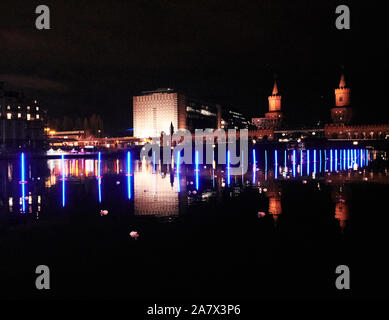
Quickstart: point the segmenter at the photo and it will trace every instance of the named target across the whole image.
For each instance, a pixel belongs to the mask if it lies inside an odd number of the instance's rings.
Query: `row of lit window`
[[[8,120],[12,119],[12,113],[7,113],[6,115]],[[20,113],[18,113],[17,116],[18,119],[22,118],[22,114]],[[31,120],[31,114],[27,114],[27,120]],[[40,119],[40,115],[38,114],[36,114],[35,117],[35,119]],[[0,115],[1,117],[1,112]]]
[[[11,110],[11,106],[9,104],[7,107],[7,110]],[[39,111],[39,107],[37,106],[35,107],[36,111]],[[32,108],[29,106],[27,106],[27,110],[30,110]],[[20,110],[21,108],[21,106],[19,106],[16,108]]]

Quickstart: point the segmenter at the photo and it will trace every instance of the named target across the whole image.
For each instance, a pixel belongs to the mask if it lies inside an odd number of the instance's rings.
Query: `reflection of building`
[[[252,118],[252,123],[260,129],[277,128],[281,126],[283,118],[283,114],[281,110],[281,95],[279,95],[278,90],[277,84],[275,81],[272,93],[273,94],[268,97],[269,111],[266,113],[264,118]]]
[[[336,202],[335,211],[335,217],[339,222],[339,224],[342,230],[343,231],[346,225],[346,221],[348,221],[350,217],[349,208],[348,204],[344,201],[342,201],[337,203]]]
[[[339,222],[340,227],[342,231],[343,232],[346,226],[346,222],[350,219],[350,214],[348,202],[349,201],[351,196],[351,191],[347,188],[346,190],[344,186],[339,186],[341,187],[336,187],[332,192],[332,199],[335,203],[335,217]]]
[[[45,143],[44,124],[45,115],[43,111],[36,100],[28,102],[21,93],[12,91],[5,91],[3,83],[0,82],[0,146],[4,148],[43,148]]]
[[[163,133],[170,134],[171,123],[175,131],[181,129],[187,129],[189,130],[211,128],[211,129],[220,128],[221,118],[221,106],[216,104],[202,102],[202,101],[185,95],[173,89],[168,88],[166,89],[160,89],[153,91],[144,91],[141,95],[133,97],[133,118],[134,136],[140,138],[158,137]]]
[[[153,174],[153,169],[151,164],[141,161],[141,169],[138,166],[140,162],[137,162],[136,169],[134,176],[134,213],[137,215],[173,216],[178,215],[180,211],[178,185],[177,181],[172,185],[168,174],[161,174],[161,172],[157,171]],[[184,184],[181,182],[181,191],[183,191]]]

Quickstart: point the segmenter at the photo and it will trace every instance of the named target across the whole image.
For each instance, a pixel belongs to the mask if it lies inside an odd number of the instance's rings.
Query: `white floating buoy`
[[[262,211],[258,212],[258,218],[263,218],[265,216],[265,212],[260,212]]]
[[[102,216],[106,216],[108,214],[108,210],[100,210],[100,215]]]
[[[120,185],[120,181],[116,181],[116,184],[119,185]]]
[[[131,231],[129,235],[130,235],[130,237],[136,240],[139,236],[138,232],[136,231]]]
[[[303,180],[302,182],[303,184],[307,184],[307,180]]]

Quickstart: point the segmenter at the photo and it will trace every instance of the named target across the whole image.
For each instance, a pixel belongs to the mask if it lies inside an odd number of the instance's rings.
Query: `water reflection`
[[[65,164],[64,155],[62,155],[61,158],[61,163],[62,179],[61,177],[62,183],[62,206],[65,207],[65,198],[66,200],[65,193]]]
[[[154,171],[153,165],[144,160],[140,162],[135,162],[134,181],[134,213],[137,215],[154,215],[159,216],[178,215],[179,211],[179,197],[180,191],[185,191],[185,188],[181,188],[180,175],[178,174],[176,179],[174,179],[174,172],[168,171],[167,166],[163,168],[163,170]],[[173,179],[173,186],[168,176],[168,175]]]
[[[348,219],[350,221],[350,214],[349,203],[351,199],[351,189],[344,185],[335,185],[332,189],[332,199],[335,204],[335,215],[334,213],[335,218],[338,222],[342,233],[343,233],[346,227]]]
[[[200,169],[199,152],[195,153],[195,166],[183,165],[180,153],[177,154],[175,166],[151,163],[144,161],[133,160],[132,154],[128,152],[121,157],[110,158],[99,153],[96,159],[71,159],[63,156],[59,159],[49,160],[26,160],[24,153],[15,161],[2,161],[0,165],[1,191],[0,209],[7,208],[7,212],[35,212],[37,217],[41,209],[41,203],[50,203],[46,210],[53,210],[52,199],[56,200],[57,205],[68,210],[73,210],[72,198],[82,191],[82,196],[85,201],[93,201],[97,205],[108,203],[113,196],[117,197],[120,205],[128,208],[128,213],[137,215],[176,216],[183,213],[193,203],[223,199],[224,196],[231,197],[245,191],[245,188],[268,189],[266,195],[269,200],[269,213],[276,223],[282,211],[281,200],[283,182],[294,180],[304,182],[315,180],[322,183],[331,183],[335,186],[354,181],[373,181],[388,177],[387,171],[379,176],[372,171],[367,171],[369,151],[364,149],[295,150],[275,150],[271,152],[259,148],[253,149],[248,173],[235,176],[231,174],[230,151],[227,151],[227,166],[205,165]],[[349,216],[348,203],[344,199],[335,203],[335,215],[343,229]],[[17,169],[15,177],[14,168],[20,167],[20,177]],[[284,154],[284,159],[279,162],[279,155]],[[268,166],[275,169],[268,172]],[[86,186],[80,189],[76,186]],[[299,152],[300,156],[295,155]]]
[[[281,187],[278,185],[273,183],[267,187],[266,195],[269,201],[269,205],[268,212],[273,218],[275,227],[277,225],[279,217],[282,213],[281,198]]]

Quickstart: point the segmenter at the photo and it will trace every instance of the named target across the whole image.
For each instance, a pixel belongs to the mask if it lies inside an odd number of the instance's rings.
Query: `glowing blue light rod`
[[[100,204],[102,200],[101,187],[101,152],[99,152],[98,155],[98,177],[97,175],[98,183],[98,193],[99,200]]]
[[[180,151],[178,151],[177,156],[177,163],[176,168],[177,178],[178,188],[178,192],[181,192],[180,185]]]
[[[310,150],[307,150],[307,174],[309,177],[310,173]]]
[[[275,150],[275,165],[278,166],[278,152],[279,151]]]
[[[278,153],[276,149],[275,152],[275,168],[274,166],[275,179],[278,179]]]
[[[322,150],[319,150],[319,159],[320,157],[319,164],[319,172],[323,171],[322,170]]]
[[[317,159],[316,152],[317,154],[316,148],[314,151],[314,173],[316,174]]]
[[[324,170],[326,173],[327,169],[327,157],[326,150],[324,150]]]
[[[128,199],[131,199],[132,196],[131,191],[131,154],[128,150],[127,155],[127,185]]]
[[[252,179],[254,184],[256,181],[256,156],[255,149],[252,150],[253,164],[253,177]]]
[[[21,153],[21,181],[20,181],[22,193],[22,211],[25,212],[25,184],[27,183],[25,180],[25,158],[24,153]]]
[[[65,207],[65,175],[65,163],[64,156],[62,153],[61,157],[61,161],[62,177],[62,206]]]
[[[296,150],[293,150],[293,175],[295,178],[296,172]]]
[[[339,162],[340,170],[342,170],[343,166],[342,168],[343,159],[342,158],[343,152],[341,148],[339,151],[339,158],[340,158]]]
[[[229,187],[230,184],[230,150],[228,150],[227,153],[227,183]]]
[[[301,165],[300,172],[301,177],[303,174],[303,152],[304,151],[300,150],[300,167]]]
[[[195,168],[196,184],[196,190],[200,189],[199,188],[199,153],[197,150],[195,153]]]
[[[333,164],[333,151],[331,148],[330,153],[330,172],[332,172]]]
[[[343,168],[344,170],[347,169],[346,166],[346,151],[344,148],[343,153]]]

